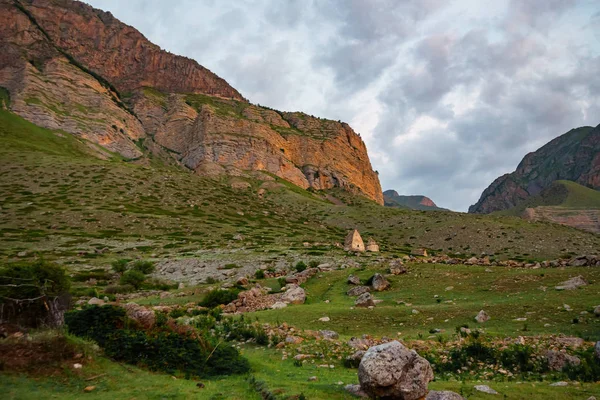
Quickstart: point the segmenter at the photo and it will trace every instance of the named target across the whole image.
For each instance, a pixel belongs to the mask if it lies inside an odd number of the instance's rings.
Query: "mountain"
[[[600,192],[583,186],[572,181],[556,181],[536,195],[528,198],[517,206],[494,214],[520,216],[528,220],[553,222],[600,234]]]
[[[495,180],[482,194],[480,200],[469,208],[469,212],[483,214],[512,208],[530,197],[538,194],[558,180],[568,180],[596,190],[600,190],[600,125],[596,127],[583,127],[572,130],[554,139],[536,151],[526,155],[513,173],[503,175]]]
[[[0,93],[5,93],[6,103],[11,111],[42,127],[63,130],[120,155],[125,159],[147,164],[158,159],[187,168],[203,175],[243,175],[255,170],[277,176],[305,189],[342,188],[384,204],[378,176],[372,168],[364,142],[348,124],[310,116],[300,112],[282,112],[251,104],[227,82],[193,60],[171,54],[148,41],[139,31],[122,23],[108,13],[79,2],[67,0],[0,0]]]
[[[400,195],[394,190],[387,190],[383,192],[384,201],[384,205],[388,207],[407,208],[417,210],[446,210],[438,207],[429,197],[419,195]]]

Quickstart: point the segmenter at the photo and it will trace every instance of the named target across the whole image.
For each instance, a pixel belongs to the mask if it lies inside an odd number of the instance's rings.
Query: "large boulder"
[[[457,393],[449,391],[429,391],[425,400],[465,400],[462,396]]]
[[[391,286],[389,281],[382,275],[378,273],[376,273],[372,278],[372,288],[376,291],[383,291],[387,289]]]
[[[291,287],[286,290],[282,297],[282,301],[286,303],[295,304],[303,304],[306,299],[306,294],[304,290],[300,287],[296,285],[290,285]]]
[[[356,286],[347,291],[347,295],[350,296],[354,297],[362,295],[362,294],[370,292],[371,289],[367,286]]]
[[[146,329],[152,328],[155,323],[155,314],[153,310],[146,309],[146,308],[135,303],[128,303],[124,305],[126,312],[127,317],[137,322],[141,326]]]
[[[432,369],[428,361],[417,354],[414,350],[410,350],[397,341],[393,341],[369,348],[362,358],[358,371],[359,382],[363,391],[372,398],[385,398],[405,400],[415,400],[420,399],[427,395],[427,385],[434,378]]]
[[[358,307],[365,307],[375,306],[375,303],[370,293],[366,292],[368,293],[364,293],[358,297],[355,301],[355,306]]]
[[[595,316],[600,317],[600,305],[599,305],[595,307],[593,312]]]
[[[547,359],[549,368],[554,371],[561,371],[568,365],[578,366],[581,362],[579,358],[560,351],[548,350],[545,355],[546,359]]]
[[[398,259],[394,260],[392,260],[389,264],[389,272],[394,275],[399,275],[404,274],[408,271],[407,270],[402,261]]]
[[[554,288],[557,290],[574,290],[582,286],[588,285],[586,284],[588,283],[584,280],[583,276],[579,275],[581,276],[574,277],[566,281],[559,283],[560,284]]]
[[[347,280],[348,285],[349,284],[356,285],[360,285],[361,283],[360,279],[358,276],[354,275],[350,275]]]

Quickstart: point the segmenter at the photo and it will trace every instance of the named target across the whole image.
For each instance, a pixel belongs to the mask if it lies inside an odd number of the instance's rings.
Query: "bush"
[[[308,265],[309,267],[314,268],[319,267],[317,266],[321,264],[319,262],[315,260],[311,260]]]
[[[120,281],[121,285],[132,285],[136,290],[140,288],[145,279],[145,275],[141,272],[137,270],[128,270],[121,276]]]
[[[265,278],[265,274],[264,271],[259,269],[259,270],[256,271],[254,275],[256,279],[263,279]]]
[[[64,312],[68,309],[70,302],[69,290],[72,282],[63,267],[39,260],[32,263],[20,263],[10,264],[0,269],[0,306],[2,310],[2,321],[30,327],[37,327],[41,325],[56,326],[62,324]]]
[[[124,273],[127,269],[127,267],[129,260],[125,259],[118,259],[120,260],[116,260],[111,263],[112,270],[117,273]]]
[[[295,270],[298,272],[302,272],[302,271],[306,270],[307,266],[303,261],[299,261],[295,266]]]
[[[214,289],[207,293],[205,297],[198,304],[205,307],[212,308],[222,304],[227,304],[235,300],[238,296],[239,290],[235,289],[228,290]]]
[[[139,260],[135,262],[134,263],[132,269],[132,270],[142,272],[140,273],[146,274],[144,275],[150,274],[155,271],[155,266],[153,262],[145,260]]]
[[[123,294],[132,292],[135,288],[131,285],[130,284],[127,284],[123,285],[111,285],[104,288],[104,293],[107,294]]]
[[[163,371],[171,374],[177,371],[185,372],[186,377],[195,376],[203,377],[210,376],[245,373],[249,371],[249,363],[236,349],[229,345],[214,342],[205,336],[193,337],[179,334],[171,331],[156,329],[149,331],[127,329],[128,321],[122,308],[111,306],[92,306],[79,311],[73,311],[67,314],[65,319],[69,332],[75,335],[90,338],[98,342],[104,349],[105,354],[115,360],[146,367],[155,371]]]

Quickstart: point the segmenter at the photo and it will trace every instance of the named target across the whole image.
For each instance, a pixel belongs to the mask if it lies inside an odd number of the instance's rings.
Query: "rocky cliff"
[[[407,208],[419,210],[444,210],[438,207],[431,199],[425,196],[419,195],[400,195],[394,190],[387,190],[383,192],[384,200],[384,205],[390,207],[394,207]]]
[[[488,213],[512,208],[530,197],[536,195],[549,186],[556,180],[568,180],[596,190],[600,190],[600,125],[595,128],[591,127],[585,127],[574,129],[551,141],[536,151],[526,155],[513,173],[503,175],[495,180],[483,193],[479,201],[468,209],[470,213]]]
[[[11,110],[36,124],[81,136],[129,159],[143,159],[148,152],[160,153],[199,173],[208,174],[239,174],[245,170],[259,170],[274,174],[304,188],[324,189],[339,187],[364,195],[383,205],[383,198],[377,174],[372,169],[364,142],[347,124],[313,117],[302,113],[287,113],[252,105],[225,81],[192,60],[171,54],[151,43],[137,30],[120,22],[110,14],[76,1],[64,0],[0,0],[0,86],[9,93]]]

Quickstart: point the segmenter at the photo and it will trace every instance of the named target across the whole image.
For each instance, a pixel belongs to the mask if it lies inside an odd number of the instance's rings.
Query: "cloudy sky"
[[[464,212],[496,177],[513,170],[524,155],[574,127],[600,124],[600,3],[596,0],[388,0],[127,0],[87,0],[91,5],[112,12],[116,17],[140,30],[146,37],[168,51],[191,57],[229,82],[252,102],[287,111],[303,111],[317,116],[346,121],[366,140],[373,168],[379,171],[383,189],[395,189],[402,194],[425,194],[441,206]]]

